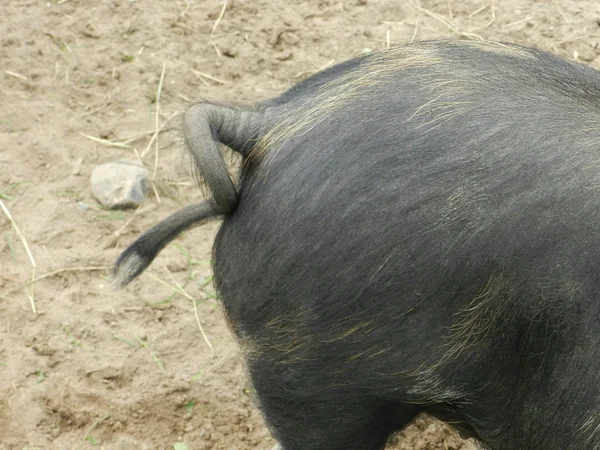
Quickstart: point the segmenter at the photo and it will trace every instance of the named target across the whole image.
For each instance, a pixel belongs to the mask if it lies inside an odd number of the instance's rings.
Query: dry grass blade
[[[148,134],[152,134],[152,136],[144,151],[140,154],[137,157],[141,160],[145,157],[152,147],[152,145],[155,141],[160,133],[165,130],[164,129],[164,128],[178,113],[175,112],[161,125],[159,129],[148,133]]]
[[[131,222],[138,213],[143,205],[143,200],[133,213],[121,227],[114,232],[114,235],[118,237],[120,236],[122,232]]]
[[[193,304],[196,311],[196,299],[189,294],[180,286],[176,282],[177,286],[173,286],[161,279],[149,273],[146,274],[153,279],[166,287],[190,300]],[[206,336],[199,322],[199,317],[198,320],[198,324],[202,333],[205,338],[205,340],[210,348],[214,352],[212,345]]]
[[[514,26],[527,22],[531,21],[534,18],[531,16],[525,18],[508,24],[504,25],[504,28],[508,28]]]
[[[10,76],[26,81],[30,80],[25,76],[15,72],[8,70],[6,70],[5,73]]]
[[[222,55],[219,49],[215,43],[213,42],[210,43],[211,45],[214,49],[217,54],[218,57],[220,58]]]
[[[62,273],[75,272],[98,271],[104,271],[109,269],[109,267],[103,266],[89,266],[85,267],[68,267],[55,270],[33,278],[24,283],[16,288],[10,289],[6,291],[1,294],[2,296],[6,296],[18,291],[19,290],[41,280],[55,276]]]
[[[125,144],[129,144],[136,141],[146,137],[148,136],[152,136],[156,134],[156,130],[153,130],[131,136],[120,138],[116,140],[118,141]],[[160,133],[165,132],[171,130],[169,129],[164,129],[165,125],[168,123],[169,119],[167,121],[163,123],[159,130]]]
[[[88,440],[90,436],[90,435],[97,427],[100,424],[110,417],[108,415],[101,418],[96,419],[89,428],[86,432],[82,439],[84,441]],[[63,3],[67,1],[69,0],[64,0]]]
[[[438,21],[448,28],[451,32],[460,37],[463,37],[469,39],[474,39],[485,40],[482,36],[474,33],[461,31],[449,20],[421,6],[419,0],[409,0],[409,3],[416,9],[420,12]]]
[[[472,30],[473,31],[489,27],[494,23],[496,19],[495,0],[492,0],[491,4],[486,6],[484,9],[491,8],[491,17],[489,21],[487,23],[480,27],[478,27]],[[469,17],[483,10],[481,7],[480,9],[470,14]]]
[[[224,16],[227,7],[228,1],[229,0],[224,0],[224,2],[220,13],[212,28],[209,40],[209,42],[212,42],[213,38],[214,35],[217,28]]]
[[[157,363],[162,372],[166,374],[166,371],[161,361],[155,353],[146,342],[141,339],[137,337],[136,338],[136,339],[141,347],[143,347],[147,349],[151,355],[152,359]]]
[[[201,80],[204,78],[219,84],[223,84],[223,85],[227,84],[227,82],[211,75],[206,73],[202,72],[192,69],[192,72]]]
[[[109,147],[114,147],[126,149],[130,149],[133,147],[129,145],[124,143],[116,142],[106,139],[95,137],[82,132],[79,134],[88,139],[106,146]]]
[[[0,206],[11,223],[22,242],[32,266],[35,268],[36,264],[27,242],[24,236],[15,222],[13,218],[8,209],[2,200],[0,200]]]
[[[150,273],[146,272],[146,275],[168,288],[192,301],[196,300],[184,290],[182,290],[175,286],[173,286],[161,279]]]
[[[182,19],[185,16],[190,9],[191,5],[189,0],[185,0],[186,6],[183,12],[182,11],[179,15]]]
[[[210,349],[213,355],[215,354],[214,348],[206,335],[200,322],[197,306],[196,300],[190,295],[186,293],[188,298],[191,298],[192,303],[194,310],[196,321],[203,338]],[[176,285],[180,292],[187,292],[183,288],[175,279],[171,273],[165,265],[165,270],[175,285]]]
[[[418,27],[419,23],[416,19],[414,31],[411,37],[410,41],[411,43],[414,42],[417,36],[418,31]]]
[[[55,270],[42,275],[36,278],[34,281],[38,281],[47,278],[63,273],[76,272],[101,271],[109,270],[109,267],[105,266],[82,266],[80,267],[68,267]]]
[[[469,14],[470,19],[471,18],[487,9],[491,7],[491,5],[489,4],[481,7]]]
[[[209,347],[213,355],[215,354],[214,348],[213,347],[203,329],[200,322],[197,306],[197,302],[193,300],[192,304],[193,304],[196,321],[203,338]]]
[[[152,136],[156,131],[154,130],[150,130],[152,131],[149,131],[130,136],[119,138],[116,140],[122,143],[128,144],[136,141],[146,137],[147,136]]]
[[[494,23],[496,19],[495,2],[495,0],[492,0],[491,6],[491,10],[492,16],[490,20],[485,26],[488,27]]]
[[[294,74],[294,78],[300,78],[309,75],[317,73],[322,71],[329,67],[335,63],[335,59],[332,59],[325,64],[319,68],[315,70],[309,70],[300,72],[295,75]]]
[[[10,222],[15,230],[20,239],[27,254],[29,259],[32,266],[32,273],[30,283],[30,291],[26,291],[29,299],[33,314],[37,313],[34,298],[34,288],[36,268],[36,263],[30,250],[29,246],[25,237],[17,225],[9,211],[4,203],[0,198],[0,207],[4,212]]]
[[[166,69],[166,62],[163,62],[163,65],[159,82],[157,89],[156,100],[155,128],[155,158],[153,171],[151,180],[154,193],[156,197],[158,202],[161,203],[160,197],[156,188],[155,180],[158,167],[159,155],[159,134],[160,100]]]

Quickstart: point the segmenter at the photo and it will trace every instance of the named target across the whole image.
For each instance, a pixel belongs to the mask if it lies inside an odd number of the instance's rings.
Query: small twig
[[[228,0],[224,0],[224,2],[220,13],[212,28],[209,40],[212,44],[214,34],[224,15],[227,7]]]
[[[451,19],[455,18],[454,17],[451,4],[451,0],[447,0],[447,2],[448,14]]]
[[[213,347],[204,331],[202,326],[200,322],[196,300],[192,296],[188,295],[188,297],[192,298],[192,304],[193,304],[196,321],[203,338],[213,354],[216,354]],[[175,279],[171,273],[165,265],[165,270],[175,285],[176,285],[180,292],[186,292],[183,288]]]
[[[469,18],[470,16],[471,18],[487,9],[488,7],[489,9],[491,5],[489,4],[487,5],[485,5],[479,8],[473,12],[469,14]]]
[[[186,6],[183,12],[181,14],[180,12],[180,17],[182,17],[182,18],[186,15],[190,8],[190,2],[189,0],[185,0]]]
[[[157,134],[159,127],[160,104],[160,99],[162,91],[164,80],[166,68],[166,62],[163,62],[162,69],[157,90],[156,98],[155,100],[156,104],[155,125],[155,133]]]
[[[31,285],[31,284],[47,278],[52,277],[61,273],[72,272],[99,271],[109,270],[109,267],[103,266],[90,266],[88,267],[70,267],[58,269],[34,278],[27,281],[21,285],[15,288],[5,291],[0,295],[6,296],[18,291],[19,290],[24,287]]]
[[[34,298],[34,288],[36,268],[36,263],[30,250],[29,246],[25,237],[17,225],[9,211],[2,200],[0,198],[0,207],[4,212],[11,223],[16,232],[20,239],[27,254],[29,259],[32,266],[32,273],[30,282],[31,286],[30,291],[26,290],[30,303],[33,313],[36,314],[36,310]]]
[[[414,42],[417,36],[418,28],[418,18],[415,23],[415,26],[414,31],[410,40],[411,43]]]
[[[423,8],[420,4],[419,0],[408,0],[417,10],[430,17],[438,21],[444,25],[453,33],[460,37],[464,37],[470,39],[478,39],[483,40],[484,38],[477,34],[469,32],[465,32],[458,29],[452,22],[445,18],[427,9]]]
[[[506,28],[514,26],[522,23],[527,22],[533,19],[534,18],[530,16],[530,17],[525,18],[508,24],[504,25],[504,28]]]
[[[486,6],[486,8],[491,8],[491,18],[487,23],[482,26],[472,29],[471,32],[482,29],[482,28],[486,28],[490,26],[494,23],[496,19],[495,4],[495,0],[492,0],[491,4]],[[480,10],[476,11],[474,12],[476,13]],[[471,17],[471,15],[468,16]]]
[[[155,181],[158,167],[159,155],[159,134],[160,98],[162,90],[165,74],[166,66],[166,62],[163,62],[163,65],[159,82],[157,89],[156,102],[155,129],[155,133],[156,137],[155,142],[155,158],[153,172],[151,180],[155,196],[156,196],[158,203],[162,203],[160,197],[156,188]]]
[[[168,181],[167,184],[169,184],[171,186],[182,186],[187,187],[194,186],[194,183],[190,182],[178,182]]]
[[[36,265],[35,261],[29,247],[27,242],[24,236],[15,222],[12,216],[2,200],[0,200],[0,206],[13,226],[17,234],[21,240],[29,259],[32,266],[35,267]]]
[[[173,286],[163,280],[148,272],[145,272],[147,276],[151,277],[153,279],[163,285],[167,287],[176,293],[178,293],[183,296],[192,301],[196,300],[195,299],[185,291]]]
[[[99,271],[104,271],[110,268],[106,266],[88,266],[86,267],[69,267],[58,269],[42,275],[34,279],[36,282],[46,278],[52,277],[59,274],[63,273],[74,272]]]
[[[211,85],[208,81],[201,77],[197,77],[200,82],[205,86],[211,86]],[[216,47],[214,48],[218,50]]]
[[[215,43],[214,42],[210,42],[210,43],[214,49],[217,54],[218,57],[220,58],[222,55],[219,49]]]
[[[81,133],[79,134],[88,139],[106,146],[109,147],[116,147],[126,149],[130,149],[133,147],[127,144],[116,142],[106,139],[96,137],[80,132]]]
[[[206,73],[202,72],[192,69],[192,72],[200,79],[205,78],[219,84],[227,84],[227,82]]]
[[[34,298],[34,282],[33,280],[35,279],[36,267],[33,267],[32,271],[30,289],[24,288],[26,294],[30,302],[31,307],[34,314],[36,314],[36,308]]]
[[[324,70],[328,67],[334,64],[335,63],[335,59],[331,59],[325,64],[319,68],[318,67],[317,72],[320,72]]]
[[[6,70],[5,73],[10,76],[26,81],[30,80],[25,76],[15,72],[8,70]]]
[[[115,236],[119,237],[121,233],[131,222],[138,213],[140,210],[143,204],[143,202],[142,202],[128,219],[121,227],[114,232]]]
[[[456,34],[460,34],[460,31],[449,21],[443,17],[426,9],[421,6],[419,0],[409,0],[410,3],[419,11],[427,15],[428,16],[433,18],[445,25],[449,30]]]
[[[179,294],[192,301],[193,301],[197,300],[184,290],[181,290],[175,286],[175,287],[163,280],[152,274],[148,272],[144,272],[146,275],[163,285],[168,288],[174,292]]]
[[[138,157],[141,161],[147,154],[150,150],[152,146],[152,145],[157,138],[159,133],[160,134],[163,130],[163,128],[179,113],[175,112],[161,125],[161,126],[158,130],[158,131],[155,130],[151,132],[152,136],[150,140],[145,149]]]
[[[215,351],[213,347],[203,329],[201,325],[198,313],[197,305],[197,301],[193,301],[192,303],[194,308],[195,317],[199,328],[203,338],[209,347],[213,355],[215,354]]]
[[[150,136],[156,134],[156,130],[153,130],[131,136],[120,138],[116,140],[126,144],[129,144],[136,141],[141,139],[147,136]],[[165,130],[163,129],[166,124],[166,121],[161,127],[158,132],[164,132],[169,131],[169,129]]]
[[[306,75],[311,74],[317,73],[324,70],[325,69],[330,66],[335,62],[335,59],[332,59],[325,64],[319,68],[315,70],[308,70],[300,72],[295,75],[294,74],[294,78],[299,78]]]
[[[142,161],[142,157],[139,153],[137,149],[134,146],[133,149],[132,149],[139,161]]]
[[[161,200],[161,199],[156,186],[156,183],[152,182],[151,184],[152,186],[153,192],[158,202],[158,203],[162,203]]]
[[[486,27],[488,27],[494,23],[496,19],[495,4],[495,0],[492,0],[491,9],[492,16],[490,20],[485,26]]]
[[[389,49],[391,45],[391,41],[390,30],[389,27],[386,31],[386,48]]]

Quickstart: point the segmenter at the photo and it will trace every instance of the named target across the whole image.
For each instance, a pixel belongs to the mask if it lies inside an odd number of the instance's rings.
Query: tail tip
[[[126,286],[147,268],[150,263],[147,258],[145,258],[134,249],[129,249],[124,252],[121,255],[118,259],[113,270],[111,286],[116,290],[120,289]]]

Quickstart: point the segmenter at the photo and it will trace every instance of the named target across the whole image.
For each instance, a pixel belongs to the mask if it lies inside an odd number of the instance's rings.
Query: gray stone
[[[144,198],[149,188],[149,171],[137,160],[120,160],[103,164],[98,166],[92,171],[91,178],[91,190],[93,195],[105,208],[112,209],[117,209],[134,208],[140,205]]]

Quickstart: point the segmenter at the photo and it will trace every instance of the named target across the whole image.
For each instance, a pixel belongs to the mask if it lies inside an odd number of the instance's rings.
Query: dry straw
[[[450,20],[421,6],[421,5],[419,0],[409,0],[409,3],[416,9],[427,16],[432,18],[446,26],[451,32],[459,37],[469,39],[474,39],[485,40],[481,35],[474,33],[460,30],[458,26]],[[487,8],[491,8],[492,16],[490,20],[484,26],[484,28],[489,26],[495,22],[495,0],[492,0],[491,4],[479,9],[472,13],[471,17]],[[451,9],[448,10],[451,19],[453,16]]]
[[[27,254],[29,259],[32,266],[32,271],[30,285],[30,290],[25,289],[30,302],[33,314],[37,313],[34,298],[34,288],[36,269],[36,263],[31,252],[27,241],[25,237],[14,220],[10,212],[1,199],[0,200],[0,206],[8,218],[20,239]]]
[[[175,285],[174,286],[163,280],[149,273],[146,274],[156,281],[175,292],[183,296],[192,302],[194,309],[195,316],[198,327],[204,340],[210,349],[213,354],[215,353],[214,349],[203,328],[200,322],[197,307],[196,299],[187,292],[174,278],[169,270],[165,266],[165,269],[171,279]]]
[[[162,70],[157,89],[156,100],[155,127],[155,133],[152,137],[157,136],[154,140],[155,144],[155,156],[154,165],[151,182],[154,193],[158,202],[161,203],[161,200],[157,190],[155,180],[158,167],[159,157],[159,140],[158,136],[160,132],[159,120],[160,116],[160,98],[163,86],[166,68],[166,62],[163,62]]]
[[[209,42],[213,47],[215,50],[218,56],[221,57],[221,53],[217,46],[213,41],[213,37],[218,26],[223,18],[224,15],[227,7],[228,1],[229,0],[225,0],[219,15],[212,28],[209,40]]]

